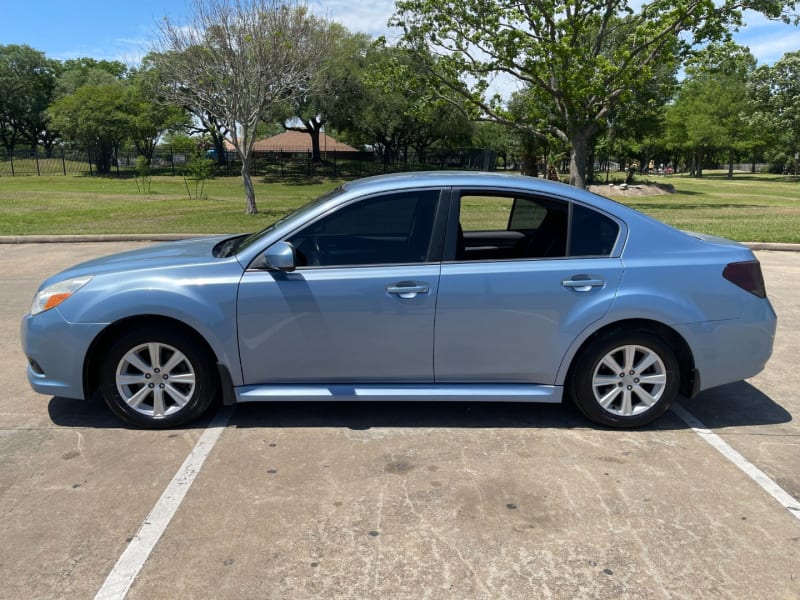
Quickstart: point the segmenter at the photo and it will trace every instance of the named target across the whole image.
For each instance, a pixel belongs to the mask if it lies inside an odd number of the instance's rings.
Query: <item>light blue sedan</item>
[[[30,383],[37,392],[70,398],[88,398],[98,389],[112,411],[129,424],[152,428],[173,427],[196,419],[216,404],[277,400],[466,400],[512,402],[559,402],[569,397],[592,422],[615,427],[641,426],[661,416],[679,394],[690,398],[701,390],[753,376],[763,369],[772,351],[777,318],[766,296],[760,265],[748,248],[727,240],[682,232],[605,198],[556,183],[524,177],[471,173],[417,173],[365,179],[346,184],[253,235],[207,238],[164,244],[98,259],[71,268],[43,282],[21,327]]]

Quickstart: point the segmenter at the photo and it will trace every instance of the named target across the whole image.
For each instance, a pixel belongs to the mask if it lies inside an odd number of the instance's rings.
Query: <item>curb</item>
[[[5,244],[59,243],[137,242],[161,242],[176,241],[200,237],[208,237],[225,234],[175,233],[177,234],[100,234],[78,235],[38,235],[0,236],[0,245]],[[800,244],[786,243],[754,242],[741,242],[746,246],[755,251],[773,251],[800,252]]]
[[[0,244],[59,243],[84,243],[107,242],[159,242],[176,241],[200,237],[209,237],[219,234],[205,234],[177,233],[175,234],[100,234],[78,235],[36,235],[0,236]]]
[[[743,242],[744,245],[755,251],[777,251],[800,252],[800,244],[782,243],[752,242]]]

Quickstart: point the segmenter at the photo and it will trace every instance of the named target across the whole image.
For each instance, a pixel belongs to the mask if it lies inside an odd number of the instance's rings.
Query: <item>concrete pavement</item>
[[[278,403],[234,407],[229,423],[130,590],[128,598],[688,598],[800,598],[800,521],[671,413],[645,430],[612,431],[595,428],[569,406],[467,404],[348,404]],[[0,350],[6,358],[0,365],[5,392],[0,402],[0,598],[92,598],[203,431],[203,425],[172,431],[138,431],[122,427],[101,404],[40,396],[28,389],[18,335],[19,322],[42,278],[80,260],[142,245],[131,243],[24,244],[0,246]],[[780,318],[774,356],[765,372],[752,379],[705,393],[683,406],[796,499],[800,498],[800,401],[795,363],[800,351],[800,261],[795,253],[759,251],[770,297]]]

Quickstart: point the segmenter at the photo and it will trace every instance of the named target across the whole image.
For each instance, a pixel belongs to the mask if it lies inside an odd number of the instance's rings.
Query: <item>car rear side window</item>
[[[464,192],[460,195],[458,233],[456,238],[455,259],[461,261],[498,260],[538,258],[563,258],[566,253],[568,226],[569,202],[537,196],[485,192],[477,193]]]
[[[619,227],[617,223],[608,217],[596,211],[578,204],[573,204],[570,227],[569,256],[609,256],[613,251],[619,232]]]
[[[540,202],[530,198],[520,197],[514,201],[509,220],[508,230],[525,231],[537,230],[541,225],[547,215],[548,211],[547,207]]]

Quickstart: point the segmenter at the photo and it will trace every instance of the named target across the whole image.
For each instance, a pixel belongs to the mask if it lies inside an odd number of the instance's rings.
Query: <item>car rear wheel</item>
[[[615,427],[634,427],[647,424],[664,414],[670,407],[677,395],[680,387],[680,373],[678,361],[672,348],[659,337],[647,331],[621,331],[592,340],[576,357],[568,387],[569,395],[584,415],[595,423]]]
[[[136,426],[148,428],[166,428],[182,425],[198,418],[207,411],[217,395],[218,386],[214,363],[208,355],[193,338],[178,330],[159,328],[145,328],[129,332],[118,339],[109,348],[101,367],[101,393],[110,409],[123,420]]]

